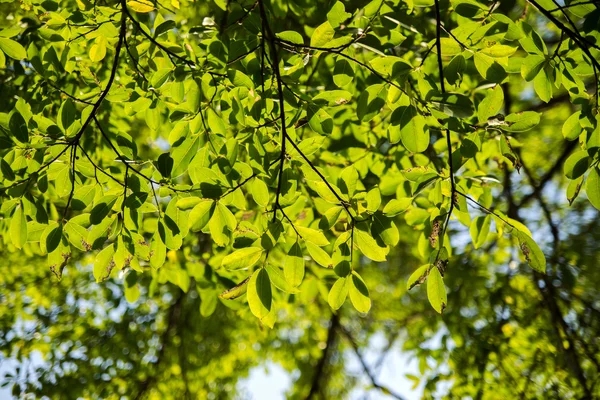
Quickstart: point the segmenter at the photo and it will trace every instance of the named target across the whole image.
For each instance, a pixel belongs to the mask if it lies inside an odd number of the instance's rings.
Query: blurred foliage
[[[600,281],[597,219],[600,200],[598,77],[600,8],[594,2],[433,0],[347,1],[220,0],[196,1],[0,1],[0,200],[0,341],[2,384],[23,398],[244,398],[239,382],[255,367],[278,362],[292,377],[289,398],[347,398],[360,391],[403,399],[409,388],[386,387],[377,373],[389,352],[403,351],[417,359],[418,369],[405,376],[428,398],[523,399],[600,399]],[[388,339],[377,364],[367,362],[374,337]],[[351,359],[358,359],[362,372],[348,370]]]

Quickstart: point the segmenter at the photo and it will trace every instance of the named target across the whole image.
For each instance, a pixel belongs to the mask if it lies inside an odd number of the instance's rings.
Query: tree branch
[[[330,351],[333,351],[334,344],[336,337],[336,332],[339,325],[339,314],[333,313],[330,319],[326,344],[321,356],[314,370],[313,380],[311,386],[309,393],[306,398],[306,400],[310,400],[320,392],[324,369],[329,357]]]
[[[155,374],[149,377],[141,383],[139,390],[134,399],[137,400],[141,400],[157,381],[159,372],[159,368],[164,358],[165,352],[170,342],[171,331],[176,327],[180,316],[185,294],[183,291],[179,290],[179,296],[175,302],[169,307],[167,317],[167,326],[163,332],[160,343],[160,349],[157,355],[157,360],[154,366]]]
[[[376,377],[371,371],[361,353],[359,348],[350,331],[346,329],[343,325],[340,325],[339,328],[344,335],[348,340],[356,355],[365,373],[371,382],[373,387],[394,398],[399,400],[403,400],[404,398],[390,389],[378,383]]]

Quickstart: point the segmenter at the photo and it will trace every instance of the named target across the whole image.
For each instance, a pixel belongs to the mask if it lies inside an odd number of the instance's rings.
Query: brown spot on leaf
[[[530,262],[530,250],[526,243],[522,242],[520,245],[521,250],[525,257],[528,263]]]
[[[435,248],[439,236],[440,226],[439,220],[435,219],[433,223],[431,233],[428,239],[429,239],[430,245]]]

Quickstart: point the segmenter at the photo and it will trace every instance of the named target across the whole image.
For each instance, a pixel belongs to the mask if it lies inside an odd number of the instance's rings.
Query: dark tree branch
[[[326,344],[321,356],[315,368],[311,387],[309,393],[306,398],[306,400],[310,400],[320,393],[322,380],[324,377],[324,370],[330,356],[330,352],[334,351],[334,345],[336,337],[336,332],[339,325],[339,318],[338,314],[333,313],[330,319]]]
[[[286,152],[286,138],[288,137],[286,129],[285,104],[282,80],[279,68],[279,56],[277,47],[275,42],[276,38],[269,24],[264,5],[263,0],[258,0],[262,24],[270,49],[273,60],[272,67],[276,79],[279,102],[279,118],[281,121],[281,143],[280,162],[278,176],[278,181],[277,185],[273,221],[275,221],[277,214],[277,208],[281,209],[279,201],[281,190],[283,171]],[[263,53],[265,50],[263,44]]]
[[[182,291],[178,289],[179,295],[176,301],[169,307],[167,317],[167,325],[161,336],[160,344],[160,348],[157,355],[157,360],[154,366],[155,374],[150,376],[142,382],[134,399],[137,400],[141,400],[157,381],[160,371],[159,369],[164,359],[166,350],[170,343],[170,339],[173,329],[175,329],[178,323],[182,311],[182,307],[186,294]]]
[[[454,175],[453,162],[453,156],[450,130],[446,128],[445,132],[448,155],[448,163],[450,178],[451,188],[450,205],[441,234],[439,244],[439,250],[436,257],[436,262],[443,247],[443,243],[446,233],[452,214],[454,208],[456,192],[457,192]],[[441,32],[442,28],[441,14],[439,0],[435,0],[436,24],[436,37],[437,59],[441,93],[443,94],[446,92],[445,87],[442,56],[441,41]]]

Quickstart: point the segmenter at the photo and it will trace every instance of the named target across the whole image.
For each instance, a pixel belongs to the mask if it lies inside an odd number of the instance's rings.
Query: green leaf
[[[415,287],[425,282],[427,278],[430,268],[434,268],[431,264],[427,264],[420,267],[411,274],[407,282],[407,290],[410,290]]]
[[[327,14],[327,19],[333,28],[338,26],[349,18],[353,15],[347,12],[346,13],[344,4],[340,1],[336,1],[333,6]]]
[[[225,247],[229,241],[229,232],[233,232],[237,225],[237,221],[235,217],[227,207],[219,202],[216,205],[215,211],[210,219],[208,223],[209,228],[212,238],[219,247]]]
[[[252,182],[250,191],[255,202],[260,206],[264,208],[269,204],[270,197],[268,188],[264,181],[256,177]]]
[[[166,212],[163,216],[163,219],[158,222],[158,231],[161,241],[165,244],[167,248],[173,250],[177,250],[181,247],[182,243],[182,239],[179,228],[176,223]]]
[[[219,294],[219,298],[226,300],[233,300],[242,296],[247,290],[248,284],[250,280],[250,276],[238,284],[227,290]]]
[[[301,34],[295,31],[284,31],[276,34],[277,37],[285,41],[293,43],[302,45],[304,44],[304,40]]]
[[[27,53],[24,47],[19,43],[13,40],[4,37],[0,37],[0,50],[9,57],[16,60],[22,60],[27,57]]]
[[[47,258],[50,271],[55,274],[55,275],[59,281],[62,279],[62,272],[67,263],[71,256],[70,247],[67,241],[64,237],[60,237],[59,244],[53,252],[49,253]]]
[[[261,268],[254,272],[248,283],[247,294],[248,303],[251,311],[256,317],[262,320],[264,318],[269,314],[272,304],[272,294],[271,283],[267,269]]]
[[[330,90],[319,93],[311,99],[316,105],[337,106],[342,105],[348,103],[352,98],[352,93],[344,90]]]
[[[87,229],[82,226],[74,221],[74,219],[70,219],[64,226],[64,231],[69,241],[73,246],[81,251],[87,251],[91,249],[91,245],[87,242],[88,234]]]
[[[59,113],[60,117],[58,120],[58,126],[62,129],[68,134],[73,133],[70,129],[78,118],[78,112],[76,107],[73,101],[68,97],[62,104]]]
[[[291,285],[285,278],[280,268],[274,266],[269,264],[265,267],[269,275],[269,277],[273,285],[280,290],[287,293],[294,294],[300,293],[299,289]]]
[[[525,59],[521,66],[521,74],[523,78],[527,81],[531,81],[537,76],[544,66],[546,62],[546,57],[539,55],[528,55]]]
[[[137,271],[130,271],[126,276],[124,280],[124,292],[126,300],[130,303],[135,303],[140,296],[141,292],[139,286],[137,283]]]
[[[375,213],[373,216],[373,223],[372,230],[373,234],[378,235],[385,244],[389,246],[395,246],[398,244],[400,237],[398,229],[392,219],[384,217],[381,213]]]
[[[171,149],[171,156],[173,160],[173,168],[171,172],[171,177],[175,178],[181,175],[187,171],[191,161],[198,151],[199,145],[199,139],[198,135],[191,135],[178,145]]]
[[[225,136],[227,131],[227,127],[223,119],[209,106],[206,110],[206,117],[211,133],[220,135]]]
[[[216,309],[217,303],[217,292],[212,289],[207,290],[199,290],[201,300],[200,305],[200,314],[204,317],[208,317],[213,314]]]
[[[29,143],[29,134],[28,130],[27,123],[19,111],[15,110],[12,114],[9,121],[9,127],[10,131],[15,139],[22,143]]]
[[[322,135],[330,135],[333,131],[333,126],[334,126],[332,117],[326,112],[324,108],[318,106],[313,104],[308,106],[307,114],[309,126],[316,132]]]
[[[315,29],[311,37],[310,46],[313,47],[326,47],[324,46],[334,38],[335,32],[333,28],[330,23],[326,21]]]
[[[305,271],[305,265],[302,252],[300,245],[296,242],[290,249],[284,260],[284,274],[285,278],[292,286],[297,287],[301,284],[304,277]]]
[[[511,56],[516,52],[518,48],[516,47],[500,44],[495,44],[480,50],[481,53],[494,58],[503,58]]]
[[[379,187],[375,187],[369,191],[368,192],[366,197],[367,203],[367,210],[371,213],[375,213],[379,208],[381,204],[381,193]]]
[[[390,139],[390,143],[394,144],[401,140],[404,147],[409,151],[415,153],[420,153],[426,150],[429,145],[430,136],[428,131],[425,130],[425,121],[423,116],[419,114],[414,106],[402,106],[393,111],[391,118],[391,124],[388,129],[388,134]]]
[[[376,241],[369,233],[359,229],[354,229],[354,244],[365,256],[374,261],[379,261],[377,262],[385,261],[389,250],[388,248],[384,248],[379,246]]]
[[[356,310],[362,313],[368,313],[371,307],[371,301],[369,296],[369,292],[367,287],[363,280],[358,273],[354,272],[351,276],[351,284],[349,290],[350,299],[353,305]]]
[[[477,249],[482,246],[485,242],[489,233],[491,222],[491,215],[486,215],[477,217],[470,225],[470,233],[472,240],[473,245],[475,249]]]
[[[504,96],[503,91],[501,85],[497,85],[492,89],[487,91],[486,97],[482,100],[478,107],[477,114],[479,123],[483,123],[487,121],[490,117],[494,116],[499,113],[502,108],[504,101]]]
[[[466,58],[461,54],[457,54],[459,55],[454,56],[448,65],[445,67],[444,72],[445,79],[452,85],[458,84],[461,79],[466,67]]]
[[[167,255],[167,247],[164,243],[160,236],[158,230],[153,236],[151,240],[150,247],[150,263],[151,267],[157,269],[163,266]]]
[[[296,226],[296,229],[301,236],[305,241],[310,242],[318,246],[325,246],[330,243],[326,236],[321,232],[317,230],[301,226]]]
[[[450,37],[440,37],[441,52],[443,57],[451,57],[456,55],[462,52],[462,48],[460,44]],[[432,52],[436,54],[438,53],[437,47],[435,44],[435,39],[428,43],[428,48],[432,48]]]
[[[91,62],[97,63],[102,61],[106,55],[106,49],[107,41],[104,36],[98,36],[95,42],[90,49],[89,55]]]
[[[541,100],[547,103],[551,100],[553,92],[553,87],[552,80],[548,72],[548,66],[544,70],[539,73],[533,80],[534,84],[534,89],[537,94]]]
[[[540,118],[541,114],[533,111],[523,111],[525,112],[513,113],[509,114],[504,120],[508,126],[502,126],[503,129],[509,132],[524,132],[529,130],[537,126],[540,122]]]
[[[385,99],[387,95],[387,89],[385,85],[381,84],[376,84],[370,86],[363,90],[357,100],[357,109],[356,113],[358,118],[361,122],[365,123],[373,119],[376,115],[380,113],[381,108],[385,105]]]
[[[40,238],[40,248],[43,253],[51,253],[57,248],[60,243],[62,236],[62,226],[55,222],[51,221],[42,234]]]
[[[117,202],[118,197],[114,195],[106,195],[99,200],[96,204],[91,211],[90,218],[91,224],[95,225],[99,224],[107,217],[113,206]]]
[[[590,164],[590,159],[587,151],[582,150],[574,153],[570,155],[567,159],[564,164],[564,173],[567,178],[572,179],[576,179],[583,175],[587,170]]]
[[[413,68],[409,63],[399,57],[387,56],[374,58],[368,62],[374,70],[386,78],[397,79],[401,78],[406,75],[410,73]]]
[[[484,5],[472,0],[452,0],[451,3],[456,13],[464,17],[471,18],[471,19],[476,18],[482,15],[488,9]]]
[[[143,206],[146,201],[149,197],[149,193],[145,192],[135,192],[127,196],[126,200],[124,202],[125,207],[133,209],[137,209]]]
[[[581,111],[577,111],[568,118],[563,125],[562,129],[562,133],[564,138],[571,141],[575,140],[579,137],[582,132],[582,127],[579,121],[581,115]]]
[[[197,205],[203,201],[205,201],[206,200],[198,197],[191,196],[193,197],[184,197],[177,200],[176,206],[181,210],[187,210],[192,209]]]
[[[547,49],[544,40],[540,36],[528,23],[522,22],[521,27],[523,33],[523,37],[519,41],[524,50],[531,54],[537,54],[542,55],[547,54]]]
[[[226,73],[229,79],[235,87],[245,87],[249,89],[254,89],[254,85],[252,80],[247,75],[240,71],[231,69]]]
[[[600,171],[598,167],[594,167],[590,172],[587,179],[586,186],[586,191],[588,198],[590,202],[596,209],[600,210]]]
[[[436,267],[432,267],[427,278],[427,293],[429,301],[434,310],[441,314],[447,306],[447,294],[445,286],[441,275],[439,271]]]
[[[487,80],[492,82],[499,83],[503,82],[507,75],[506,71],[502,63],[501,64],[502,60],[497,59],[488,55],[479,52],[474,54],[474,60],[475,66],[477,70],[483,78]]]
[[[262,255],[263,249],[258,247],[248,247],[239,249],[225,256],[221,262],[221,266],[229,270],[247,269],[255,265],[258,261]]]
[[[159,88],[164,84],[167,82],[172,71],[172,69],[170,68],[161,68],[154,72],[150,78],[150,85],[154,88]]]
[[[445,94],[435,95],[431,97],[432,104],[440,111],[451,117],[464,118],[470,117],[474,111],[473,105],[470,99],[464,95],[456,93],[443,93]]]
[[[96,280],[96,282],[101,282],[105,280],[109,277],[112,270],[114,266],[113,258],[114,252],[114,244],[110,244],[97,254],[94,264],[93,271],[94,277]]]
[[[349,84],[353,81],[355,72],[355,68],[353,64],[348,60],[339,55],[335,62],[334,66],[333,75],[333,79],[336,86],[340,87],[344,87]]]
[[[189,215],[189,221],[190,231],[197,232],[203,229],[208,223],[210,219],[211,213],[215,206],[215,202],[209,199],[202,199],[192,210]]]
[[[320,247],[310,242],[306,242],[306,246],[309,254],[315,262],[322,266],[326,268],[333,268],[333,262],[330,255],[326,252]]]
[[[546,261],[545,257],[543,253],[537,244],[527,233],[517,230],[516,235],[519,241],[521,251],[525,257],[530,266],[537,271],[542,273],[546,273]]]
[[[583,181],[584,177],[582,176],[577,179],[570,181],[568,186],[567,189],[567,198],[570,206],[573,202],[578,196],[582,186],[583,186]]]
[[[340,180],[339,178],[338,184],[343,193],[347,194],[349,199],[353,197],[356,190],[357,185],[359,178],[358,171],[352,165],[343,169],[340,175]]]
[[[412,203],[412,198],[391,199],[386,205],[383,210],[384,215],[391,217],[395,216],[408,210]]]
[[[24,246],[27,241],[27,222],[25,214],[23,211],[23,207],[21,203],[16,209],[11,219],[9,231],[11,240],[13,244],[16,248],[20,249]]]
[[[328,297],[328,302],[330,306],[333,310],[338,310],[344,303],[348,295],[350,287],[350,278],[339,278],[334,284],[329,292]]]
[[[133,1],[128,1],[127,4],[131,9],[138,13],[148,13],[154,10],[155,9],[153,5],[150,1],[144,0],[135,0]]]
[[[335,206],[330,208],[324,213],[320,223],[319,227],[324,230],[328,230],[332,228],[338,221],[342,212],[345,210],[342,206]]]

